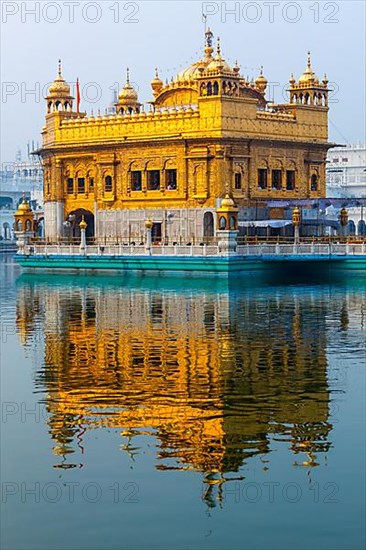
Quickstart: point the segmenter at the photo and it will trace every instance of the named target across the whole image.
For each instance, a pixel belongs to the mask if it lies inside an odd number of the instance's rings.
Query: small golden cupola
[[[46,98],[47,104],[47,112],[50,113],[54,111],[58,111],[71,112],[74,98],[71,95],[70,86],[65,80],[62,75],[61,59],[58,63],[58,75],[49,87],[48,94]]]
[[[297,82],[292,74],[289,81],[290,103],[294,103],[302,105],[321,107],[328,107],[328,81],[325,74],[322,83],[312,69],[310,52],[308,52],[307,61],[307,67]]]
[[[268,82],[266,78],[263,74],[263,66],[261,66],[260,71],[260,73],[255,81],[256,88],[262,93],[264,94],[266,90]]]
[[[221,54],[221,50],[220,37],[218,37],[217,40],[217,52],[214,60],[208,65],[207,70],[208,71],[233,73],[232,69],[228,64]]]
[[[221,205],[216,209],[217,221],[217,226],[219,230],[223,231],[227,230],[236,231],[238,228],[238,212],[239,210],[235,202],[228,192],[222,200]]]
[[[16,234],[20,232],[29,233],[33,232],[34,226],[34,215],[29,203],[23,195],[23,199],[14,215],[15,221],[15,230]]]
[[[315,73],[313,72],[311,64],[311,56],[310,51],[308,51],[307,58],[307,67],[303,74],[300,76],[299,80],[299,84],[315,83],[319,83],[319,80]]]
[[[163,87],[163,83],[159,76],[157,67],[155,70],[155,76],[154,78],[151,82],[151,86],[153,90],[154,99],[158,94],[159,94]]]
[[[138,96],[137,92],[130,82],[129,77],[129,70],[127,67],[127,72],[126,83],[120,92],[118,97],[118,101],[116,104],[116,108],[117,114],[123,114],[127,113],[131,114],[140,112],[141,105],[138,101]]]
[[[221,54],[221,50],[220,37],[217,40],[217,52],[215,56],[206,68],[201,68],[197,79],[199,82],[199,93],[200,97],[219,96],[227,96],[238,97],[241,78],[239,74],[240,68],[236,63],[234,67],[230,67]]]

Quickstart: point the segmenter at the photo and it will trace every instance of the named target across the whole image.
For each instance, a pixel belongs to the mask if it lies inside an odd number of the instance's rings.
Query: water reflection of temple
[[[157,441],[157,469],[192,469],[201,471],[210,483],[237,471],[251,456],[268,454],[275,439],[290,449],[289,460],[308,466],[316,465],[320,454],[329,449],[329,394],[327,374],[325,318],[330,303],[315,292],[274,287],[263,290],[252,289],[239,291],[192,289],[135,288],[133,284],[121,286],[85,279],[79,283],[68,280],[61,286],[28,276],[18,286],[17,315],[18,330],[24,343],[31,339],[36,327],[43,326],[45,351],[44,364],[36,374],[36,386],[47,393],[48,422],[55,454],[64,457],[63,465],[73,467],[65,457],[84,448],[84,431],[104,426],[121,429],[124,450],[133,453],[133,434],[153,434]]]

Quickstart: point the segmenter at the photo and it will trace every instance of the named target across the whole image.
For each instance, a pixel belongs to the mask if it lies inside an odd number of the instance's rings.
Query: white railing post
[[[153,222],[149,219],[145,220],[146,236],[145,251],[147,255],[151,255],[152,253],[152,230]]]

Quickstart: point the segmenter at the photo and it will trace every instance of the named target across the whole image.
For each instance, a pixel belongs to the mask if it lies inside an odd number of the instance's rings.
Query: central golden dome
[[[206,69],[209,65],[214,59],[212,56],[213,49],[212,45],[213,39],[213,34],[209,27],[205,34],[205,40],[204,57],[200,60],[192,64],[177,75],[177,80],[182,82],[183,81],[187,81],[194,80],[200,74],[200,70]]]

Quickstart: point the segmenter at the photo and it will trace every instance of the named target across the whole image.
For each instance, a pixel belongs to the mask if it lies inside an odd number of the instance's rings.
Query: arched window
[[[204,229],[204,236],[206,237],[210,237],[214,236],[214,221],[212,212],[205,212],[203,221]]]
[[[219,226],[220,230],[225,230],[226,228],[226,220],[225,216],[221,216],[219,219]]]
[[[208,82],[207,87],[207,96],[211,96],[212,94],[212,86],[211,82]]]
[[[213,89],[213,95],[218,95],[219,91],[219,86],[217,82],[214,82]]]
[[[362,236],[366,235],[366,224],[365,220],[360,220],[358,223],[358,235],[362,235]]]
[[[30,220],[26,220],[25,229],[26,231],[30,231],[31,229],[31,224]]]
[[[230,215],[230,228],[231,230],[235,230],[236,228],[236,218],[233,214],[231,217]]]
[[[318,176],[315,174],[314,173],[311,177],[311,191],[317,191],[318,187]]]
[[[356,227],[354,221],[352,220],[351,219],[348,223],[348,229],[349,235],[355,235],[356,231]]]
[[[236,172],[234,176],[234,186],[236,190],[240,190],[242,186],[242,176],[240,172]]]
[[[22,231],[22,224],[21,220],[18,220],[16,224],[16,230],[18,231]]]
[[[105,178],[104,183],[105,183],[104,188],[105,192],[112,192],[112,177],[109,175],[108,174]]]

